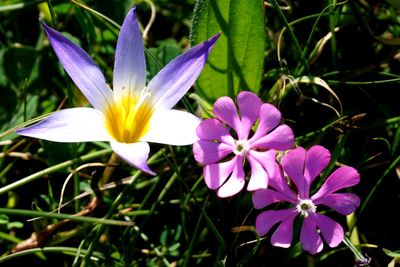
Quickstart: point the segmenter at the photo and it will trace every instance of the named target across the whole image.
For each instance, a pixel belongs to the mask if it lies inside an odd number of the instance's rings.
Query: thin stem
[[[71,166],[76,163],[80,163],[92,160],[93,159],[106,155],[112,152],[112,150],[110,149],[105,149],[70,160],[69,160],[53,166],[28,176],[17,181],[4,187],[0,188],[0,195],[19,187],[26,184],[36,180],[44,176],[49,174]]]
[[[51,0],[46,0],[47,4],[49,8],[52,21],[54,28],[57,29],[57,26],[56,19],[52,4],[51,5]]]
[[[357,261],[363,262],[367,260],[358,250],[351,242],[349,238],[346,236],[344,236],[343,243],[352,251],[355,256]]]
[[[4,214],[17,216],[28,217],[41,218],[41,217],[58,219],[65,220],[70,220],[74,221],[92,223],[104,225],[128,226],[133,226],[132,222],[114,220],[99,218],[80,216],[76,216],[72,214],[53,213],[29,210],[17,209],[4,208],[0,208],[0,214]]]
[[[104,218],[106,219],[111,217],[115,211],[125,195],[138,177],[139,177],[142,172],[138,171],[132,176],[132,178],[128,184],[115,199],[107,213]],[[104,229],[104,224],[100,224],[95,230],[94,236],[87,250],[87,253],[82,261],[81,265],[82,267],[87,266],[88,266],[89,262],[89,258],[90,259],[95,247],[96,246],[100,236],[102,233]],[[153,162],[155,160],[159,157],[164,153],[164,149],[161,149],[149,159],[149,163]]]
[[[281,18],[287,30],[290,37],[294,44],[295,48],[296,48],[299,55],[302,55],[302,49],[290,25],[282,11],[278,4],[276,0],[271,0],[273,6],[275,10]],[[303,62],[303,63],[307,70],[309,70],[309,65],[306,59],[302,56],[301,59]]]
[[[400,80],[400,78],[396,78],[392,79],[383,80],[365,81],[346,81],[330,80],[326,80],[326,82],[332,85],[374,85],[379,84],[390,83],[399,82]]]
[[[385,178],[387,177],[389,173],[399,165],[400,161],[400,156],[398,156],[391,164],[386,170],[376,183],[374,187],[371,190],[368,195],[365,199],[359,211],[359,217],[358,215],[356,222],[360,216],[361,212],[362,213],[369,202],[369,201],[373,195],[384,179]],[[356,225],[356,223],[353,224]]]
[[[122,28],[121,27],[120,25],[108,17],[97,11],[89,7],[84,4],[74,0],[70,0],[70,1],[79,6],[91,12],[97,16],[108,22],[118,29]]]
[[[72,255],[70,256],[78,255],[81,257],[86,254],[86,250],[81,250],[78,254],[78,249],[73,247],[46,247],[42,248],[37,248],[29,249],[22,251],[0,258],[0,263],[2,263],[6,261],[26,255],[32,254],[40,252],[44,252],[61,253],[67,255]],[[92,260],[105,259],[104,255],[96,252],[95,251],[94,256],[91,257]]]

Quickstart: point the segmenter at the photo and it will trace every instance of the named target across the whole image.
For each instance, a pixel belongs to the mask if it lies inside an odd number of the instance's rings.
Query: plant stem
[[[70,160],[66,161],[35,173],[19,180],[13,183],[0,188],[0,195],[8,192],[14,189],[31,182],[51,173],[55,172],[70,166],[76,163],[80,162],[80,163],[92,160],[93,159],[106,155],[112,152],[112,150],[110,149],[106,149],[98,151]]]

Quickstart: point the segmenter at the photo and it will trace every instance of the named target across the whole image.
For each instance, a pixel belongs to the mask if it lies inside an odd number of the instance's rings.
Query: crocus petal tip
[[[223,32],[220,32],[214,35],[208,40],[211,44],[211,46],[213,46],[217,40],[218,40],[222,33]]]

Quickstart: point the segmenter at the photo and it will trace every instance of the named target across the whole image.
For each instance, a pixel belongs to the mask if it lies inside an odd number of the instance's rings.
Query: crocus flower
[[[146,162],[148,158],[150,148],[147,142],[175,145],[189,145],[197,140],[196,128],[201,121],[195,116],[186,112],[171,109],[185,94],[196,80],[203,68],[209,53],[219,36],[215,35],[208,40],[192,48],[172,61],[166,66],[146,85],[146,65],[141,35],[135,15],[135,10],[131,9],[124,21],[117,42],[113,80],[113,91],[109,88],[102,73],[98,67],[86,52],[53,29],[43,24],[44,29],[56,54],[67,73],[89,101],[93,108],[84,107],[65,109],[56,112],[42,121],[29,127],[17,130],[18,134],[52,141],[67,142],[109,141],[114,152],[131,165],[150,174],[154,174]]]
[[[292,207],[279,210],[267,210],[258,215],[256,219],[256,230],[260,236],[265,235],[275,224],[280,223],[271,238],[272,245],[285,248],[289,247],[292,241],[294,219],[300,215],[303,219],[300,235],[300,241],[303,249],[313,254],[322,251],[323,243],[319,232],[330,247],[335,247],[342,242],[344,235],[342,226],[328,217],[317,212],[320,206],[326,206],[346,216],[351,213],[360,205],[360,199],[353,193],[337,193],[338,190],[352,186],[358,183],[360,178],[359,174],[354,168],[347,166],[340,167],[330,175],[316,193],[310,196],[310,187],[315,178],[321,173],[330,161],[330,154],[328,150],[320,146],[313,146],[307,151],[300,147],[291,151],[282,158],[282,167],[289,179],[286,179],[281,171],[277,170],[278,175],[270,180],[270,185],[268,189],[256,191],[253,195],[253,204],[256,209],[261,209],[273,203],[288,202]]]
[[[238,111],[231,97],[220,97],[214,105],[213,112],[216,118],[210,118],[201,122],[197,129],[198,141],[194,143],[193,148],[195,159],[200,163],[205,165],[203,171],[205,182],[210,189],[218,189],[217,196],[222,197],[228,197],[237,194],[245,186],[245,172],[243,167],[245,159],[250,163],[251,175],[246,189],[250,191],[267,188],[269,178],[273,176],[276,163],[276,150],[286,150],[292,147],[294,140],[293,131],[286,125],[278,126],[281,120],[281,115],[278,109],[271,104],[263,103],[258,96],[250,92],[240,92],[237,97]],[[257,124],[257,129],[252,133],[252,128]],[[231,135],[230,128],[236,133]]]

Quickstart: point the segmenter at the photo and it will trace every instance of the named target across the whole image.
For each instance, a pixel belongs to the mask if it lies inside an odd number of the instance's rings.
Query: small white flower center
[[[233,152],[234,152],[234,154],[238,155],[243,157],[246,156],[250,149],[250,147],[246,140],[236,140],[235,143],[235,148]]]
[[[313,203],[311,199],[300,199],[300,197],[298,203],[296,206],[297,211],[302,215],[306,217],[310,214],[308,213],[315,213],[316,211],[317,206]]]

